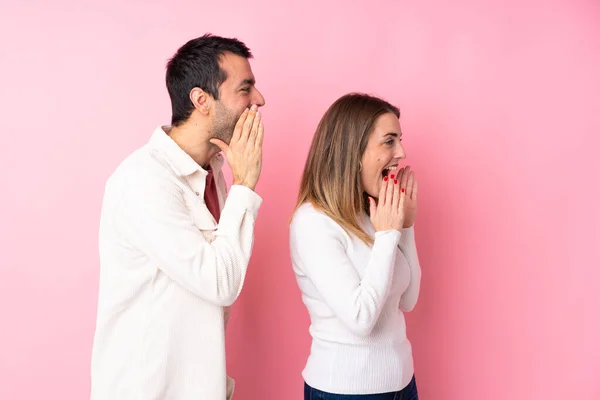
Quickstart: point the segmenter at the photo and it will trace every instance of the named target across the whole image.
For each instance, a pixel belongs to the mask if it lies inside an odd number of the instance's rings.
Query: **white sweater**
[[[313,339],[310,354],[302,376],[306,383],[319,390],[340,394],[372,394],[399,391],[408,385],[414,373],[411,345],[406,335],[405,320],[402,311],[412,311],[418,298],[421,274],[414,237],[414,228],[376,232],[365,213],[359,223],[376,240],[371,248],[354,235],[349,235],[334,221],[308,204],[304,204],[295,212],[290,229],[290,240],[292,263],[311,321],[310,332]]]
[[[91,400],[223,400],[232,395],[233,381],[226,378],[225,340],[226,307],[234,302],[242,288],[253,245],[254,222],[262,199],[255,193],[244,186],[232,186],[228,196],[221,168],[224,159],[219,153],[211,163],[222,211],[218,226],[204,203],[205,171],[196,164],[159,126],[148,144],[128,157],[107,181],[102,209],[99,237],[101,268],[96,330],[94,339],[91,374]]]

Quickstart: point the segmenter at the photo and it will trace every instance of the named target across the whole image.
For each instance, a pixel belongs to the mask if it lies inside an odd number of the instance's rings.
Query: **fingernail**
[[[259,117],[261,116],[261,113],[259,112],[257,112],[256,116]]]
[[[244,113],[247,113],[249,110],[249,108],[246,108],[244,111]]]
[[[394,176],[396,175],[392,174],[390,176],[391,179],[394,179]]]
[[[388,179],[387,175],[385,178],[384,176],[384,181],[387,181]]]
[[[395,178],[394,183],[397,184],[398,184],[398,182]]]
[[[254,105],[252,105],[251,109],[253,110],[251,111],[255,111],[259,108],[258,107],[255,103]]]
[[[405,189],[403,188],[401,190],[404,194]]]

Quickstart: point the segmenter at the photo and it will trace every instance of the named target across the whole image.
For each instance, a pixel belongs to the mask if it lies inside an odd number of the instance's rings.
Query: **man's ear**
[[[190,92],[190,99],[195,109],[203,115],[208,115],[210,111],[211,106],[213,99],[211,95],[207,93],[203,90],[195,86]]]

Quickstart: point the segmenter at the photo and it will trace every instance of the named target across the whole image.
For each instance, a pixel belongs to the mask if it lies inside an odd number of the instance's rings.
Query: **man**
[[[254,191],[261,171],[263,128],[258,107],[264,106],[264,98],[255,86],[255,80],[248,59],[252,57],[250,50],[239,40],[207,35],[190,41],[180,48],[167,65],[166,82],[172,105],[172,125],[158,127],[147,144],[128,157],[108,180],[103,201],[99,237],[101,267],[97,322],[92,357],[91,377],[92,381],[91,398],[95,400],[224,400],[232,397],[233,381],[226,376],[224,343],[227,308],[234,302],[241,291],[252,249],[255,219],[262,200]],[[235,180],[227,195],[222,169],[223,159],[221,150],[230,166]]]

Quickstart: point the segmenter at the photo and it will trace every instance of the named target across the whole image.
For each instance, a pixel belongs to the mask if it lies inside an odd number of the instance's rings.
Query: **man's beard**
[[[229,144],[232,137],[235,126],[240,117],[243,112],[237,113],[228,109],[219,100],[215,104],[216,110],[211,137],[212,138],[216,138],[221,140],[227,144]]]

